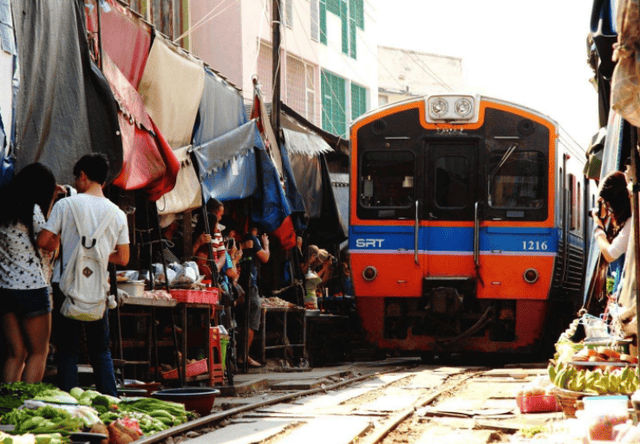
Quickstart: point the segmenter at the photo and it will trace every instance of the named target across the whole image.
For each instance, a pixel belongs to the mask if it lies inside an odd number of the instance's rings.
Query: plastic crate
[[[215,287],[207,290],[172,290],[170,291],[172,298],[179,302],[187,303],[191,303],[208,304],[214,305],[218,303],[219,297],[218,291]]]
[[[173,299],[179,302],[188,303],[201,303],[202,300],[201,291],[193,290],[171,290],[170,292]]]
[[[203,359],[196,362],[186,365],[186,377],[191,377],[199,375],[208,372],[208,368],[207,359]],[[178,375],[177,368],[169,371],[160,373],[163,379],[177,379]]]
[[[561,405],[557,401],[555,395],[544,395],[526,396],[518,395],[516,398],[517,404],[522,414],[523,413],[531,413],[554,412],[562,411]]]

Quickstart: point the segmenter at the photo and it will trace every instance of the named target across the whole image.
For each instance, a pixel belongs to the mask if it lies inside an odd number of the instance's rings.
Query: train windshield
[[[542,209],[545,204],[545,193],[546,189],[545,182],[546,162],[542,153],[535,151],[515,151],[506,157],[504,153],[496,152],[490,154],[487,165],[488,179],[488,202],[491,208],[510,209]]]
[[[376,208],[408,208],[412,206],[415,199],[414,194],[415,156],[411,151],[367,151],[362,157],[362,162],[360,172],[361,181],[360,202],[363,207]]]

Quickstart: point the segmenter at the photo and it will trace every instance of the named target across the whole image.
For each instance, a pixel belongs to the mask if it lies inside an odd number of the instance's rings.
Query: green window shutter
[[[340,16],[340,6],[341,0],[326,0],[327,11],[328,11],[338,16]]]
[[[349,54],[349,39],[348,10],[346,1],[340,1],[340,8],[341,12],[340,16],[341,18],[342,38],[342,53]]]
[[[363,0],[355,0],[356,5],[355,10],[355,16],[356,24],[360,29],[364,30],[364,9]]]
[[[350,42],[350,52],[349,54],[351,58],[356,59],[357,59],[357,42],[356,44],[357,38],[356,21],[352,19],[349,20],[350,28],[349,38]]]
[[[326,45],[327,43],[327,22],[326,17],[327,7],[326,0],[320,0],[319,7],[319,14],[320,36],[320,42]]]
[[[323,70],[322,75],[322,102],[323,106],[322,119],[322,123],[323,129],[334,134],[346,137],[346,102],[345,79],[334,75]]]
[[[351,93],[352,115],[352,120],[354,120],[366,112],[366,90],[365,88],[355,84],[351,84]]]

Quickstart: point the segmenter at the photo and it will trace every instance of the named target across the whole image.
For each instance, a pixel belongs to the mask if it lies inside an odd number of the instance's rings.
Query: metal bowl
[[[194,411],[201,416],[210,414],[214,403],[215,397],[220,394],[220,391],[212,388],[180,388],[160,390],[152,393],[152,397],[162,400],[175,402],[183,404],[188,411]]]

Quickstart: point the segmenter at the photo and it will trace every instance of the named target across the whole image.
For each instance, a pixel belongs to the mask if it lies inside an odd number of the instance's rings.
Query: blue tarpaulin
[[[208,201],[212,196],[222,201],[241,199],[254,195],[257,185],[256,157],[253,148],[257,146],[262,147],[262,141],[259,136],[255,120],[251,121],[213,140],[193,148],[198,164],[198,169],[204,200]]]
[[[204,90],[199,107],[193,134],[193,146],[199,146],[211,141],[237,128],[247,122],[244,105],[239,91],[214,73],[209,68],[205,68]]]

